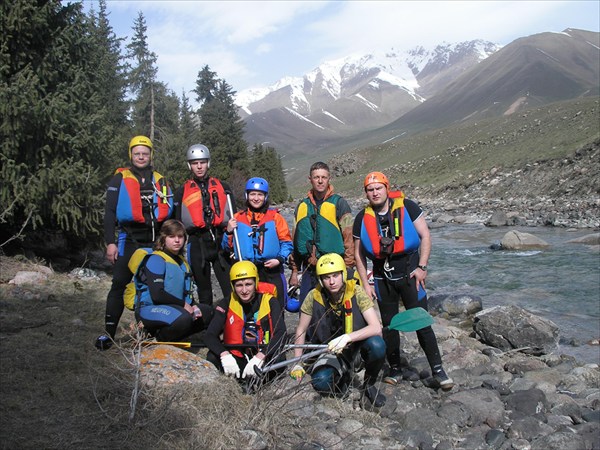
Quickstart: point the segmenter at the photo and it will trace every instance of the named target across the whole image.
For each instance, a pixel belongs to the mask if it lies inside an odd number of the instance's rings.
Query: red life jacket
[[[150,217],[145,217],[143,212],[142,197],[141,189],[139,180],[129,168],[118,168],[114,174],[120,173],[122,178],[116,212],[117,220],[120,223],[126,223],[130,222],[150,224]],[[166,220],[170,215],[172,211],[172,201],[171,192],[164,177],[156,171],[152,171],[152,179],[153,191],[151,195],[151,211],[155,221],[160,223]]]
[[[389,208],[391,235],[394,238],[392,254],[397,255],[411,252],[419,248],[420,242],[420,238],[404,205],[404,194],[399,191],[390,191],[389,196],[392,202]],[[373,209],[368,205],[365,210],[361,234],[361,243],[368,256],[372,259],[385,259],[387,255],[381,253],[381,248],[380,241],[381,233],[379,221]]]
[[[260,305],[252,324],[252,331],[250,325],[246,323],[242,304],[232,292],[230,298],[229,307],[227,312],[225,326],[223,332],[223,341],[225,345],[235,345],[251,343],[256,343],[258,349],[258,345],[269,343],[273,329],[270,305],[270,300],[275,296],[267,292],[262,293],[257,290],[257,295],[260,295]],[[266,290],[270,290],[269,283],[259,283],[259,289]],[[242,357],[242,352],[238,350],[228,350],[237,357]],[[249,339],[249,333],[255,333],[257,337]],[[271,285],[273,290],[276,286]]]
[[[207,223],[204,212],[204,204],[201,190],[195,180],[189,180],[185,183],[184,188],[181,206],[182,211],[181,216],[182,221],[188,230],[191,228],[207,228],[221,225],[224,221],[227,205],[227,196],[220,180],[211,177],[206,181],[209,197],[209,206],[213,213],[211,222]]]

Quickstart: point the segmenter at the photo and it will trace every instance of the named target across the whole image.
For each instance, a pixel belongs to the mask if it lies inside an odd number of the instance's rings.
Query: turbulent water
[[[505,233],[513,228],[489,228],[479,225],[450,225],[442,228],[432,229],[432,253],[429,264],[428,293],[460,293],[476,295],[482,298],[484,308],[500,305],[515,304],[533,313],[551,320],[560,328],[561,341],[560,352],[574,356],[583,361],[600,363],[600,346],[587,344],[591,340],[600,338],[600,255],[590,247],[566,242],[592,232],[588,230],[569,231],[561,228],[542,227],[530,228],[514,228],[519,231],[531,233],[552,245],[549,249],[528,251],[495,251],[490,249],[491,244],[499,242]]]

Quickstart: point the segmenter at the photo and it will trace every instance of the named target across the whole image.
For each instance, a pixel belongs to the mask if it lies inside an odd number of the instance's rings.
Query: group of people
[[[160,341],[177,341],[203,330],[209,360],[226,375],[246,379],[284,359],[287,332],[284,311],[297,311],[288,298],[288,286],[298,288],[299,321],[292,347],[299,362],[308,342],[327,351],[291,368],[290,377],[301,380],[309,367],[313,387],[324,395],[345,394],[356,364],[365,367],[362,395],[378,408],[386,399],[375,386],[387,359],[389,369],[383,381],[390,384],[419,376],[401,353],[399,333],[388,327],[399,310],[400,300],[406,309],[421,307],[427,310],[425,280],[432,242],[422,209],[399,191],[391,190],[388,178],[381,172],[370,172],[363,181],[368,204],[354,219],[349,203],[334,191],[328,166],[321,161],[312,165],[309,173],[310,191],[295,209],[293,234],[279,212],[269,206],[269,185],[266,179],[252,176],[245,185],[245,209],[236,212],[229,185],[210,175],[210,150],[202,144],[194,144],[186,151],[191,177],[174,194],[165,179],[152,168],[153,144],[146,136],[135,136],[129,143],[130,168],[118,169],[108,185],[104,225],[107,259],[114,264],[112,285],[107,297],[104,333],[96,339],[96,347],[102,351],[112,346],[124,307],[123,294],[132,277],[136,287],[135,316],[147,332]],[[436,337],[430,325],[417,331],[418,340],[428,360],[434,379],[442,389],[452,389],[453,383],[444,370]],[[134,274],[127,263],[138,248],[149,248],[148,254]],[[212,272],[220,286],[224,297],[213,308]],[[367,260],[372,261],[374,284],[368,283]],[[286,263],[292,271],[288,281],[283,273]]]

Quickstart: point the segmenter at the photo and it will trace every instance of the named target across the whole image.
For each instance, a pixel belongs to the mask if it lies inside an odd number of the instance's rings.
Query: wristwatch
[[[427,265],[418,265],[417,267],[424,271],[427,271]]]

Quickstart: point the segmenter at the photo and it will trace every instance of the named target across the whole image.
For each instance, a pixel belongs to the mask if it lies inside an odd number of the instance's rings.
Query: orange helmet
[[[387,190],[389,190],[389,181],[387,177],[381,172],[380,172],[374,171],[376,172],[371,172],[365,177],[364,184],[364,188],[366,189],[369,184],[376,183],[380,183],[385,185]]]

